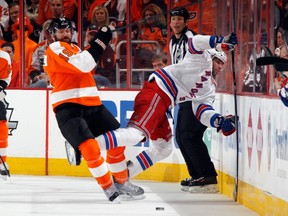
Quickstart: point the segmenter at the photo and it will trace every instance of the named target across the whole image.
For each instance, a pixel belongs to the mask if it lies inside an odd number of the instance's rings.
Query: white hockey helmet
[[[211,57],[212,59],[216,57],[216,58],[220,59],[223,63],[226,63],[227,61],[227,55],[223,52],[221,50],[221,52],[214,49],[210,49],[212,50],[209,50],[209,52],[211,55]]]

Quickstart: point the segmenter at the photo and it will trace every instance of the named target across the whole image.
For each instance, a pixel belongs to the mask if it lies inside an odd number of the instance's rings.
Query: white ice
[[[146,196],[144,200],[123,201],[119,204],[109,202],[106,198],[103,192],[94,179],[82,177],[50,176],[39,176],[13,175],[9,181],[0,180],[0,215],[7,216],[45,215],[68,216],[87,216],[91,215],[104,216],[203,216],[229,216],[255,216],[255,213],[229,198],[221,194],[193,194],[181,191],[179,183],[143,181],[131,181],[144,188]],[[164,210],[156,210],[156,207],[164,207]]]

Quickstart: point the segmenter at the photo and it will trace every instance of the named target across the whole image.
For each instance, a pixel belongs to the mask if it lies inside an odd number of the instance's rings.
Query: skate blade
[[[219,188],[218,190],[217,185],[213,184],[209,185],[201,186],[192,186],[189,188],[189,192],[192,193],[217,193],[219,192]]]
[[[11,179],[12,178],[7,175],[0,175],[0,179],[1,179],[7,182],[8,183],[12,183]]]
[[[118,198],[121,200],[119,201],[126,201],[141,200],[146,198],[146,197],[143,193],[143,195],[134,196],[127,194],[120,194]]]
[[[121,200],[120,200],[119,196],[112,201],[110,201],[110,203],[115,204],[121,204]]]
[[[182,186],[181,191],[188,192],[189,190],[189,186]]]

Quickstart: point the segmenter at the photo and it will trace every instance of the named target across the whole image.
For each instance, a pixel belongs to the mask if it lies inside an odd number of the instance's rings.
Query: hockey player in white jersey
[[[235,132],[234,118],[223,116],[214,110],[212,104],[215,99],[215,88],[212,77],[212,56],[207,49],[215,48],[220,51],[226,51],[234,49],[237,42],[236,34],[234,33],[226,37],[222,37],[198,35],[193,36],[188,42],[189,52],[181,63],[168,66],[157,70],[150,75],[149,81],[145,83],[141,91],[137,94],[134,104],[134,111],[128,124],[127,128],[120,128],[114,131],[110,131],[96,138],[101,149],[106,150],[120,146],[132,146],[146,139],[150,138],[156,147],[150,155],[144,152],[140,157],[146,159],[146,163],[143,164],[142,170],[147,168],[157,161],[161,160],[169,156],[172,151],[172,133],[166,113],[169,108],[173,108],[177,103],[181,103],[187,101],[192,101],[193,105],[193,111],[201,123],[207,126],[217,128],[226,136],[230,135]],[[129,167],[130,178],[139,173],[140,169],[132,164]]]

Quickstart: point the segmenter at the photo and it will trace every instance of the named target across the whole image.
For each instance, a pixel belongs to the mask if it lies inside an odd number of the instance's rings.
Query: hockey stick
[[[286,64],[288,65],[288,59],[286,59],[274,56],[268,56],[266,57],[261,57],[256,59],[256,65],[258,66],[269,65],[273,65],[277,63]]]
[[[5,164],[5,163],[1,155],[0,154],[0,158],[2,165],[3,163],[4,168],[7,173],[10,179],[10,174],[6,165]]]
[[[233,82],[233,86],[234,102],[235,116],[236,116],[235,120],[236,138],[236,179],[235,186],[233,194],[235,202],[237,202],[238,194],[238,190],[239,172],[239,137],[238,124],[239,120],[238,117],[237,98],[237,84],[236,79],[235,60],[235,53],[233,49],[231,52],[232,64]],[[236,32],[236,14],[235,1],[233,1],[232,9],[234,26],[233,25],[235,34]]]

